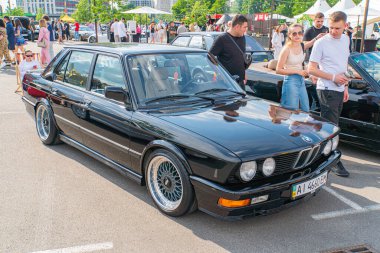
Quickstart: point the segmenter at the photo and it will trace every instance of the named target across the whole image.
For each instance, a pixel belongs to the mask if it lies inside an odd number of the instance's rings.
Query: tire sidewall
[[[145,172],[146,186],[149,193],[155,205],[161,212],[170,216],[178,217],[184,215],[189,212],[194,204],[195,200],[194,191],[192,186],[190,182],[189,175],[183,164],[181,162],[175,155],[168,151],[163,149],[159,149],[152,152],[149,156],[146,163],[144,168]],[[151,194],[148,172],[149,172],[148,167],[152,159],[157,156],[163,156],[170,160],[173,163],[181,177],[183,190],[182,193],[183,194],[181,203],[175,210],[171,211],[163,210],[155,200]]]
[[[57,134],[58,132],[54,122],[52,110],[44,103],[39,103],[36,108],[35,119],[37,133],[40,139],[43,143],[47,145],[51,145],[55,143],[57,138]],[[48,114],[49,121],[49,136],[45,140],[41,138],[38,132],[38,128],[37,124],[38,124],[37,118],[37,114],[38,110],[41,107],[45,107],[46,110]]]

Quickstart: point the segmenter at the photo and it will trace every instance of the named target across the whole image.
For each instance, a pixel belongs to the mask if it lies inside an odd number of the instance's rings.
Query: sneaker
[[[0,65],[0,69],[4,68],[6,65],[5,61],[4,63],[3,61]]]
[[[336,166],[332,168],[332,172],[334,172],[337,176],[344,177],[349,177],[350,174],[345,168],[341,162],[339,162]]]

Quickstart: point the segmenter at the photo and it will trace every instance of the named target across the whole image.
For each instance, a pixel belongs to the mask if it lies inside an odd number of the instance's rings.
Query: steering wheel
[[[182,86],[182,91],[188,91],[190,86],[194,85],[194,82],[198,84],[207,81],[207,79],[203,71],[199,70],[198,69],[195,73],[194,71],[193,77],[188,81],[184,84]]]

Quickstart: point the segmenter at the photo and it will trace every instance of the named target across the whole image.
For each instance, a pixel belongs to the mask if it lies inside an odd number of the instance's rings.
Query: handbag
[[[241,53],[242,53],[244,61],[245,69],[246,69],[251,65],[252,61],[252,56],[253,55],[244,53],[232,37],[231,39],[231,35],[228,34],[230,33],[227,33],[229,38],[230,38],[231,42],[232,40],[233,42]]]
[[[42,48],[46,48],[47,45],[46,44],[45,39],[40,40],[42,41],[37,42],[37,46]]]

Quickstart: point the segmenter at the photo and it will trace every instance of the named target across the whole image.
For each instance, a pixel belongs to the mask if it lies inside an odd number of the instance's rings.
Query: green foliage
[[[231,13],[241,13],[242,9],[242,4],[243,0],[235,0],[233,3],[232,7],[231,8]]]
[[[217,13],[221,14],[226,13],[227,9],[227,4],[226,0],[215,0],[215,1],[212,5],[211,9],[210,9],[209,13]]]
[[[24,16],[24,9],[20,7],[15,8],[11,9],[8,8],[10,7],[8,7],[5,12],[6,15],[11,16]]]
[[[44,14],[43,9],[42,8],[38,8],[37,11],[36,15],[36,19],[34,20],[38,21],[41,20]]]
[[[76,20],[80,22],[87,22],[92,21],[93,17],[92,10],[88,0],[79,0],[79,2],[76,7],[77,8],[73,14],[72,17]],[[89,11],[90,10],[92,11]]]
[[[200,1],[196,1],[194,5],[191,12],[189,20],[191,22],[196,22],[201,25],[205,24],[207,20],[206,21],[206,16],[208,13],[209,12],[206,4]]]

